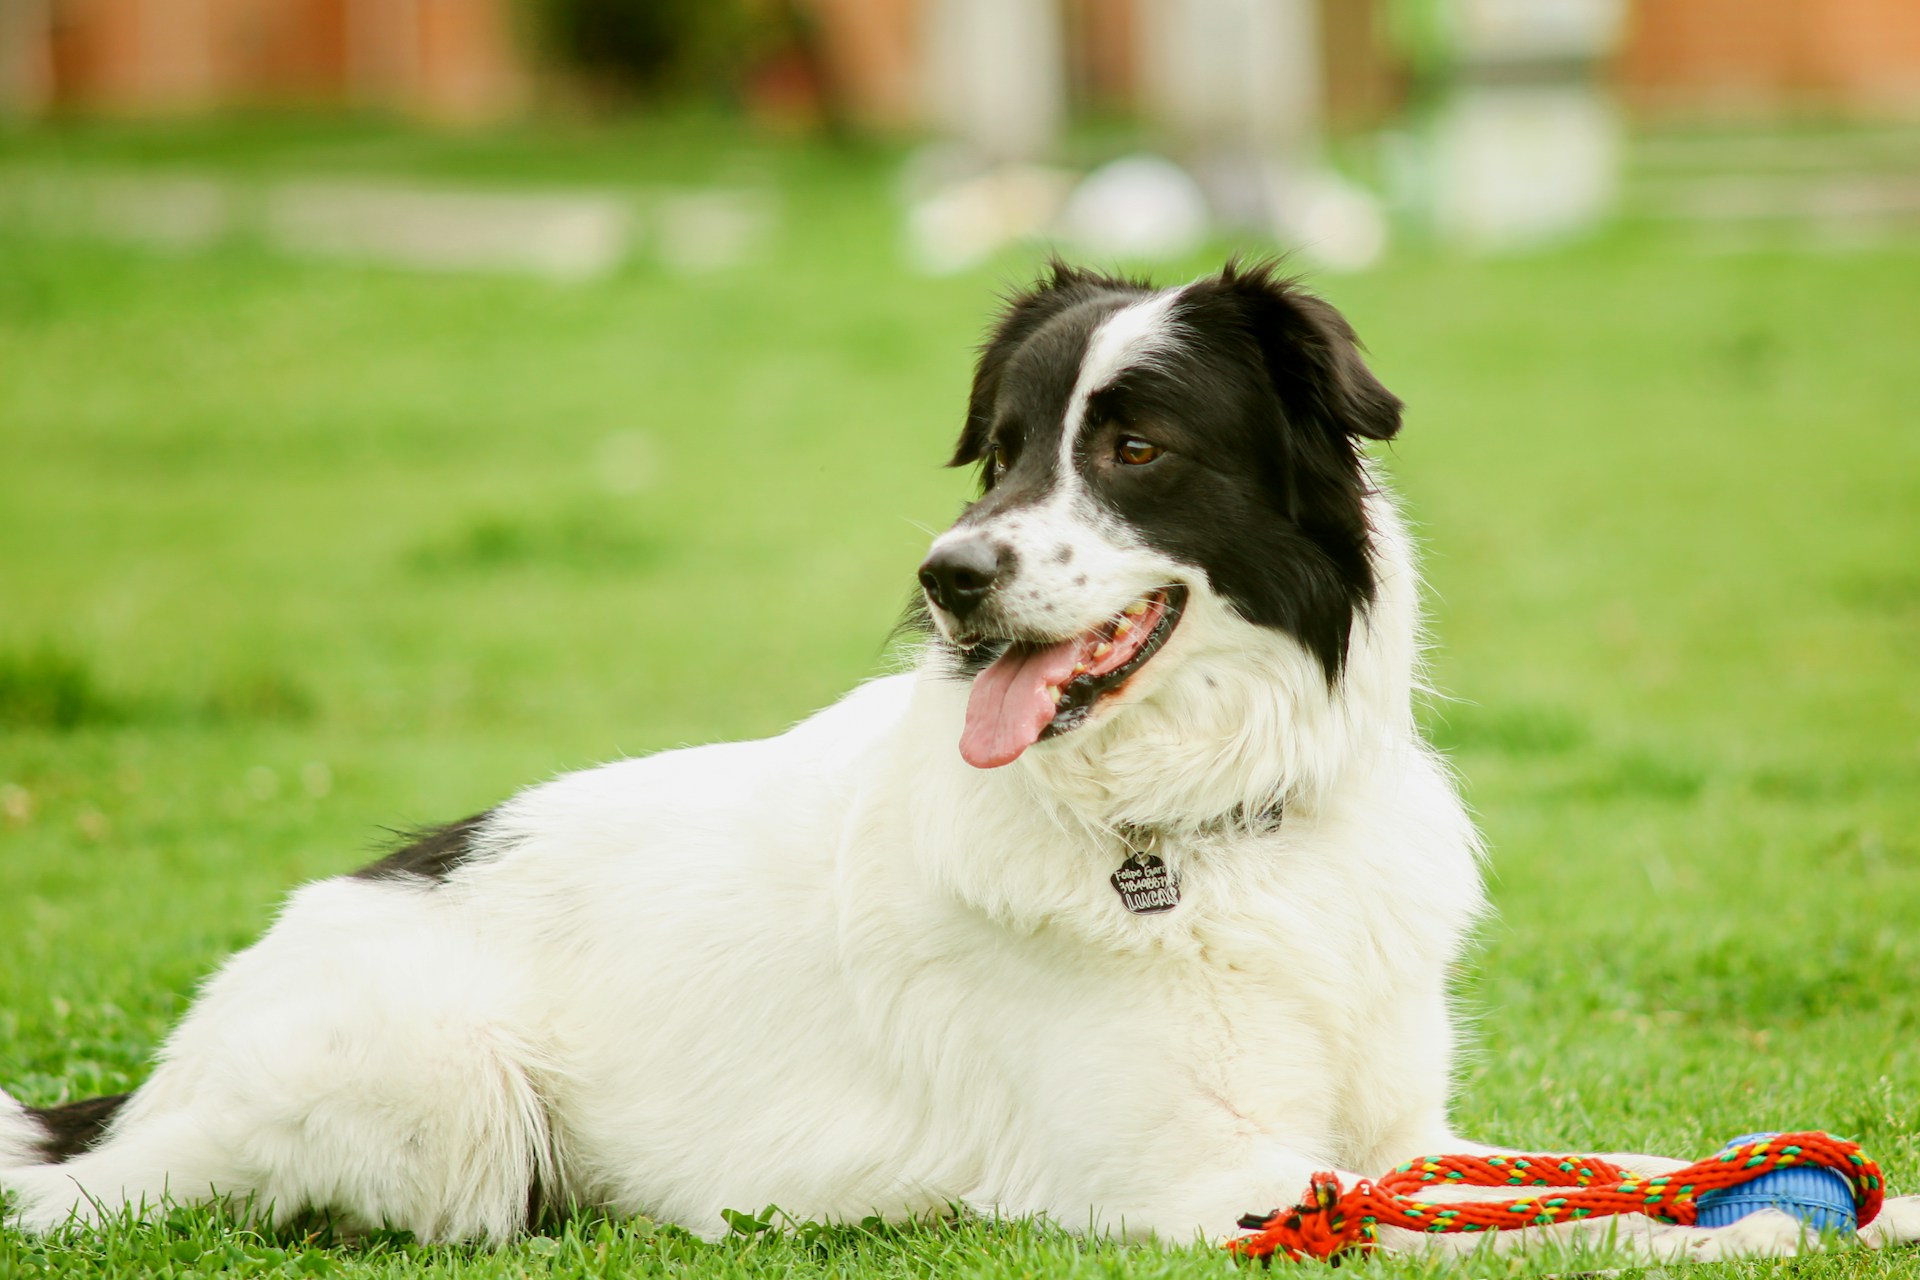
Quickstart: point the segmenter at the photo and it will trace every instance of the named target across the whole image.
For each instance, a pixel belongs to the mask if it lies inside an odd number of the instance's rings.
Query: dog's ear
[[[976,463],[986,456],[994,406],[1007,362],[1016,349],[1051,318],[1080,301],[1107,291],[1137,291],[1142,287],[1134,282],[1074,267],[1056,257],[1050,259],[1042,276],[1030,285],[1009,292],[979,352],[963,430],[948,466],[958,467]]]
[[[1386,440],[1395,437],[1401,425],[1402,402],[1377,380],[1361,358],[1359,341],[1345,318],[1335,308],[1280,275],[1272,262],[1244,266],[1230,261],[1219,276],[1217,287],[1237,301],[1259,347],[1277,393],[1292,417],[1316,421],[1340,436]]]

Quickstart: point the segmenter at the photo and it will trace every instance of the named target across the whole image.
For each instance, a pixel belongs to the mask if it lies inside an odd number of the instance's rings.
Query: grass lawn
[[[287,886],[366,862],[392,829],[465,815],[551,773],[683,743],[775,732],[875,671],[927,534],[961,503],[966,480],[938,467],[959,422],[972,346],[998,283],[1027,262],[945,281],[912,279],[898,264],[886,157],[750,146],[704,132],[457,142],[321,129],[6,141],[0,168],[95,162],[627,183],[752,180],[778,190],[784,217],[775,261],[758,270],[677,276],[641,260],[606,281],[574,286],[293,262],[244,245],[177,257],[0,229],[0,1086],[37,1105],[128,1088],[208,967],[258,934]],[[1899,1191],[1920,1193],[1920,240],[1834,253],[1705,253],[1685,237],[1632,230],[1552,255],[1480,265],[1422,253],[1321,287],[1352,317],[1411,416],[1388,458],[1428,545],[1436,684],[1455,699],[1428,709],[1491,840],[1497,917],[1460,985],[1475,1047],[1459,1079],[1463,1129],[1520,1148],[1706,1151],[1754,1128],[1825,1127],[1863,1140]],[[0,1230],[0,1274],[568,1275],[977,1274],[1224,1275],[1232,1264],[1209,1251],[1089,1245],[1020,1226],[816,1231],[705,1244],[653,1224],[580,1221],[499,1252],[253,1237],[188,1213],[56,1245]],[[1914,1275],[1920,1252],[1796,1263],[1796,1277]],[[1371,1261],[1358,1274],[1423,1275],[1422,1266]]]

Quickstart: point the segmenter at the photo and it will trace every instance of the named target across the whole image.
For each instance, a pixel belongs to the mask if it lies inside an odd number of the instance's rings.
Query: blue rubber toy
[[[1846,1177],[1823,1167],[1810,1166],[1777,1169],[1742,1185],[1700,1194],[1697,1203],[1697,1224],[1702,1227],[1722,1227],[1763,1209],[1778,1209],[1796,1217],[1815,1230],[1849,1234],[1857,1230],[1856,1208],[1851,1187]],[[1778,1135],[1772,1131],[1740,1136],[1726,1143],[1722,1151]]]

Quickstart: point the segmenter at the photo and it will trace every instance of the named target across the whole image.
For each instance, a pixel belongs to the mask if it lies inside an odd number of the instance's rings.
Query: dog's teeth
[[[1102,642],[1095,647],[1092,652],[1092,657],[1096,660],[1103,658],[1111,651],[1112,645],[1106,642]]]
[[[1090,668],[1087,663],[1081,663],[1076,665],[1073,672],[1075,676],[1086,674]]]
[[[1124,608],[1123,612],[1126,616],[1133,617],[1137,617],[1146,612],[1148,606],[1145,601],[1138,601]]]
[[[1124,637],[1132,630],[1132,624],[1123,620],[1116,625],[1112,634],[1115,641]]]
[[[1061,700],[1062,696],[1062,691],[1058,686],[1048,685],[1046,688],[1046,692],[1051,702],[1057,705]]]

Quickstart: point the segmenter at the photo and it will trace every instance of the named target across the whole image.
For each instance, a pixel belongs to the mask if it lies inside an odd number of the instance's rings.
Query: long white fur
[[[63,1164],[35,1163],[33,1121],[0,1094],[0,1179],[20,1224],[38,1232],[137,1206],[223,1196],[277,1219],[317,1206],[349,1225],[404,1227],[429,1240],[504,1240],[521,1226],[531,1192],[722,1232],[722,1210],[777,1204],[798,1218],[908,1217],[958,1206],[1176,1242],[1223,1233],[1242,1212],[1293,1202],[1320,1167],[1377,1175],[1409,1155],[1463,1148],[1446,1118],[1454,1049],[1446,980],[1483,908],[1477,838],[1443,766],[1414,732],[1417,590],[1410,539],[1378,486],[1368,503],[1380,594],[1356,623],[1346,673],[1335,687],[1291,639],[1244,623],[1189,568],[1190,606],[1166,647],[1090,725],[983,773],[956,752],[967,691],[933,664],[872,682],[777,738],[670,752],[578,773],[522,793],[498,811],[485,852],[444,883],[333,879],[297,891],[265,938],[221,967],[166,1044],[155,1070],[97,1147]],[[1147,827],[1183,883],[1177,910],[1143,918],[1123,911],[1107,879],[1125,856],[1120,827]],[[1799,1236],[1761,1218],[1724,1234],[1634,1225],[1624,1241],[1647,1258],[1790,1249]],[[1069,609],[1108,614],[1170,570],[1136,543],[1080,528],[1105,557],[1104,599],[1069,600]],[[1914,1202],[1895,1202],[1874,1244],[1915,1236]],[[1151,324],[1093,350],[1136,359],[1159,341]],[[1046,549],[1073,520],[1067,505],[1044,527],[1002,531]],[[1285,804],[1277,829],[1229,818]],[[1396,1236],[1391,1245],[1452,1250],[1454,1240]],[[1506,1247],[1569,1233],[1503,1234]]]

